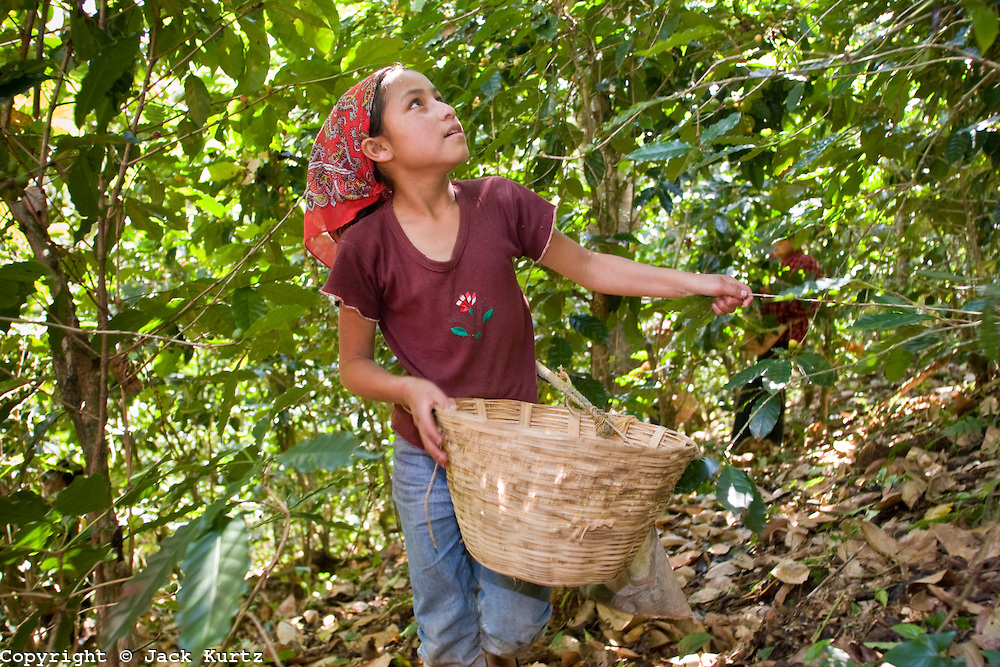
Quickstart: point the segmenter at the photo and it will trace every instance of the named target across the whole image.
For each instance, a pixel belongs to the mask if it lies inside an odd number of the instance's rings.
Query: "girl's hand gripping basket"
[[[458,409],[437,412],[448,456],[447,477],[456,514],[466,546],[476,560],[495,571],[530,582],[553,586],[572,586],[609,582],[623,572],[644,540],[688,463],[697,455],[697,447],[689,438],[672,430],[625,418],[618,423],[611,438],[596,435],[598,424],[593,416],[566,408],[499,399],[459,399]]]

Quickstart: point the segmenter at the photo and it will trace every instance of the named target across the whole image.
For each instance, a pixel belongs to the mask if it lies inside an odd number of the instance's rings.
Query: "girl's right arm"
[[[447,466],[447,458],[442,448],[442,436],[434,420],[433,411],[436,407],[444,409],[454,406],[454,402],[435,384],[425,379],[409,376],[398,376],[387,371],[374,361],[376,323],[364,318],[354,309],[343,306],[339,309],[339,362],[341,383],[350,392],[363,398],[402,405],[412,416],[426,450],[442,466]]]

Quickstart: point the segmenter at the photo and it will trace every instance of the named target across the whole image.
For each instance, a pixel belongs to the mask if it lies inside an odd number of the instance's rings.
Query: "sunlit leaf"
[[[630,160],[637,162],[641,162],[665,160],[673,158],[685,156],[690,152],[691,146],[687,143],[680,140],[671,140],[666,142],[650,144],[634,151],[627,156]]]
[[[980,51],[984,52],[992,46],[1000,30],[1000,20],[997,15],[995,7],[976,0],[964,0],[964,4],[972,19],[973,27],[973,33]]]

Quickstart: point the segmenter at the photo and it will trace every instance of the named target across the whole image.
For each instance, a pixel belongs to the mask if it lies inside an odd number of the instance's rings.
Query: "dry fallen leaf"
[[[784,583],[796,585],[801,584],[808,580],[809,574],[809,568],[803,564],[789,559],[780,562],[771,570],[771,574],[776,578]]]
[[[363,667],[389,667],[392,661],[393,657],[391,654],[382,654],[373,660],[363,665]]]
[[[287,646],[295,642],[299,636],[298,628],[294,625],[286,621],[282,621],[277,624],[276,633],[277,640],[280,645]]]
[[[377,651],[382,651],[386,645],[398,638],[399,634],[399,628],[395,624],[391,624],[382,631],[365,636],[365,641],[371,641]]]
[[[960,528],[949,523],[935,524],[930,528],[931,532],[948,554],[971,563],[979,548],[979,541],[975,533]]]
[[[724,592],[719,589],[710,587],[706,587],[698,590],[688,598],[689,602],[693,604],[704,604],[715,600],[722,596]]]
[[[635,617],[631,615],[617,610],[602,603],[598,602],[596,605],[597,614],[601,621],[617,632],[621,632],[633,621]]]
[[[869,545],[877,552],[894,560],[899,552],[899,543],[876,525],[868,521],[859,521],[858,523]]]
[[[290,594],[281,602],[276,611],[277,616],[283,618],[288,619],[296,617],[298,615],[297,602],[294,594]]]

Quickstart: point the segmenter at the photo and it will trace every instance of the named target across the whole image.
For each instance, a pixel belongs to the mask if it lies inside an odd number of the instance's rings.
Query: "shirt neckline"
[[[428,257],[413,244],[402,228],[390,203],[386,208],[390,228],[399,241],[408,256],[422,266],[428,269],[440,272],[450,271],[456,266],[464,251],[468,237],[469,215],[467,201],[462,188],[457,181],[452,181],[451,185],[454,190],[459,209],[459,230],[451,253],[451,257],[447,260],[435,260]]]

